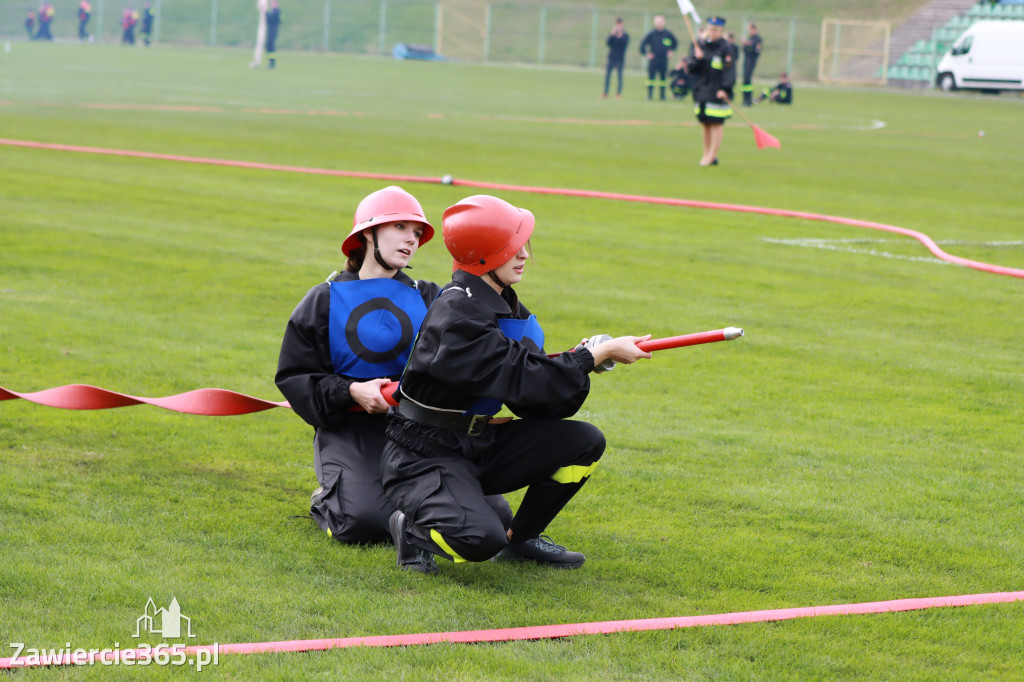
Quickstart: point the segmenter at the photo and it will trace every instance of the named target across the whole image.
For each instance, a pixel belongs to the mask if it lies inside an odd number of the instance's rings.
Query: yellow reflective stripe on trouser
[[[467,560],[463,558],[454,551],[443,538],[439,532],[432,528],[430,531],[431,540],[448,554],[452,559],[456,563],[466,562]]]
[[[656,86],[665,87],[668,81],[664,80],[653,79],[649,79],[645,81],[647,86]]]
[[[751,84],[744,84],[742,87],[742,91],[745,92],[753,92],[754,86]]]
[[[588,466],[574,465],[563,467],[559,469],[550,477],[558,483],[566,484],[580,482],[585,478],[589,477],[596,468],[598,462],[595,462]]]
[[[732,116],[733,111],[730,105],[711,103],[706,103],[704,106],[704,115],[706,116],[720,118],[727,118]],[[699,103],[694,109],[695,114],[701,114],[700,105]]]

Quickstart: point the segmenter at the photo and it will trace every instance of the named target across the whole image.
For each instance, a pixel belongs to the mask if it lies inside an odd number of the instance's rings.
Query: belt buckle
[[[490,419],[490,415],[473,415],[470,420],[469,426],[467,430],[467,436],[474,437],[481,435],[485,427]]]

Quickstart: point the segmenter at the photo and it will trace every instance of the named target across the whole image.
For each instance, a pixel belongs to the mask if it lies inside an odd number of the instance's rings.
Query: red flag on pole
[[[758,149],[762,149],[767,147],[782,148],[779,140],[754,124],[750,124],[753,130],[756,144]]]

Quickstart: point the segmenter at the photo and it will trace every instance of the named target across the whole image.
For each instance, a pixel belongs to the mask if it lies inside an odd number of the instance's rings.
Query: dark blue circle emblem
[[[369,300],[354,308],[346,323],[345,330],[346,340],[351,350],[362,360],[372,363],[383,363],[392,361],[402,356],[413,341],[414,331],[412,322],[408,314],[388,299],[383,297]]]

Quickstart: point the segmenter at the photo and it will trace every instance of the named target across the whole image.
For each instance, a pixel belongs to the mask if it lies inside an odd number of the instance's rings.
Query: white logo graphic
[[[191,629],[191,619],[181,614],[180,607],[175,596],[166,609],[156,607],[151,596],[147,602],[143,615],[138,618],[134,637],[139,638],[143,632],[147,632],[159,635],[167,639],[173,639],[183,637],[181,633],[182,627],[182,621],[185,621],[187,638],[196,638]],[[159,620],[160,626],[156,627],[157,620]]]

